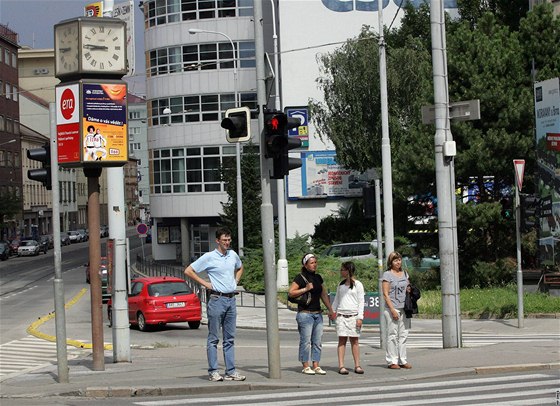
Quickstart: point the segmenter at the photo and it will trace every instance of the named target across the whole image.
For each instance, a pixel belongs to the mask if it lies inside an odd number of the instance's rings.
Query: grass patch
[[[513,318],[517,317],[517,288],[514,284],[505,287],[477,289],[462,289],[460,293],[460,297],[461,315],[472,318]],[[554,297],[544,293],[525,293],[523,297],[524,314],[543,314],[558,313],[560,308],[560,297]],[[418,303],[420,316],[441,315],[441,290],[422,291],[422,296]]]

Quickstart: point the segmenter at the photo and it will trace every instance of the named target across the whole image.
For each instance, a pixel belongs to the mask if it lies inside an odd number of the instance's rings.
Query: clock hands
[[[91,50],[100,50],[107,51],[108,49],[108,47],[103,45],[85,44],[84,43],[83,48]]]

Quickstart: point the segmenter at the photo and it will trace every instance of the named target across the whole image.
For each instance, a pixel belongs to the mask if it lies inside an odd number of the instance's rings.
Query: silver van
[[[336,257],[343,261],[358,259],[377,258],[377,239],[369,242],[357,242],[336,244],[332,245],[326,249],[322,255]]]

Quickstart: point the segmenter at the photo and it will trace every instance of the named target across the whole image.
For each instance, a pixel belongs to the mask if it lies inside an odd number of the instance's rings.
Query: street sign
[[[139,223],[136,227],[136,230],[140,237],[145,237],[148,231],[148,227],[147,225],[143,223]]]
[[[449,103],[449,116],[451,120],[460,121],[468,121],[480,119],[480,99],[471,100]],[[430,105],[428,106],[423,106],[421,110],[422,116],[422,124],[431,124],[435,122],[435,105]]]
[[[514,160],[513,160],[515,171],[515,176],[517,184],[518,190],[521,191],[523,182],[524,174],[525,160],[520,159],[516,159]]]

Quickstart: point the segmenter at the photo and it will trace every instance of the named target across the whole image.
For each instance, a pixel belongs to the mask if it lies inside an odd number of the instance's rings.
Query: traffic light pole
[[[58,376],[57,382],[61,383],[69,383],[69,377],[66,339],[67,341],[65,310],[64,289],[61,266],[61,249],[60,226],[60,193],[58,175],[57,133],[56,128],[56,110],[55,103],[50,103],[49,108],[50,120],[51,172],[53,189],[52,190],[52,211],[54,254],[54,267],[55,275],[53,283],[54,287],[55,321]]]
[[[267,103],[265,78],[264,51],[264,41],[262,21],[262,1],[254,1],[254,25],[257,84],[258,124],[261,150],[260,157],[261,191],[262,196],[261,211],[261,221],[263,252],[263,264],[265,280],[265,298],[269,379],[281,379],[279,330],[278,325],[278,315],[277,288],[274,261],[275,246],[273,220],[273,209],[271,201],[271,190],[269,176],[269,160],[265,158],[266,140],[264,129],[264,107]]]

